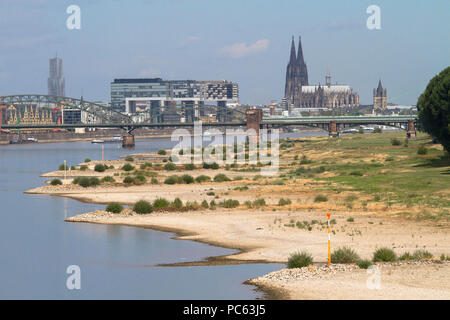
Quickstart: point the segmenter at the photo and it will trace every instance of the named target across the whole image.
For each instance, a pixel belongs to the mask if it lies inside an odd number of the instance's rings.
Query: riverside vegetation
[[[416,139],[405,140],[403,132],[342,135],[339,139],[320,137],[305,139],[284,139],[280,141],[280,164],[278,174],[274,176],[262,176],[259,172],[266,164],[224,165],[214,164],[175,164],[165,152],[159,151],[160,159],[150,162],[130,156],[121,161],[106,163],[90,161],[66,169],[74,177],[72,183],[87,188],[109,185],[120,187],[148,185],[166,185],[169,189],[177,186],[199,184],[206,188],[195,202],[178,198],[171,200],[160,197],[152,201],[143,200],[127,210],[142,214],[176,211],[180,212],[223,209],[240,210],[299,212],[307,210],[318,210],[352,215],[338,225],[336,219],[331,220],[333,234],[344,233],[352,238],[364,236],[361,227],[354,227],[360,213],[370,213],[412,220],[433,222],[446,227],[450,219],[450,185],[449,181],[450,165],[449,157],[438,144],[434,144],[428,135],[419,132]],[[327,223],[325,219],[300,220],[291,218],[287,221],[275,218],[274,224],[282,228],[303,231],[326,230]],[[372,262],[362,259],[349,247],[343,247],[333,252],[332,263],[355,263],[362,267],[368,267]],[[388,249],[383,248],[374,253],[373,261],[399,261],[415,260],[429,255],[422,253],[405,253],[398,257]],[[115,204],[111,204],[109,212],[120,213]],[[249,151],[244,147],[239,148],[248,159]],[[55,181],[53,187],[64,188]],[[88,176],[95,172],[97,176]]]

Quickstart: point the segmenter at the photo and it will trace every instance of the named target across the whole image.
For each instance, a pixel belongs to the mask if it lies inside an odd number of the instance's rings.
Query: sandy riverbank
[[[362,259],[371,259],[375,250],[382,247],[392,248],[398,255],[423,249],[438,257],[442,254],[450,255],[449,223],[446,219],[448,188],[441,175],[442,167],[415,165],[424,159],[417,158],[414,149],[395,149],[385,144],[383,136],[370,136],[369,142],[380,146],[360,149],[361,156],[355,157],[356,147],[364,143],[359,136],[346,138],[336,142],[343,144],[329,146],[326,138],[311,138],[307,143],[299,142],[295,145],[287,143],[280,159],[280,171],[277,177],[260,177],[260,172],[249,167],[231,168],[186,170],[183,166],[172,170],[163,169],[164,163],[136,171],[132,175],[151,173],[158,181],[154,183],[146,182],[139,185],[126,185],[121,181],[130,174],[120,169],[126,160],[104,161],[109,166],[115,166],[101,173],[92,170],[97,162],[84,163],[88,167],[84,172],[78,169],[68,171],[68,176],[113,176],[117,182],[86,188],[68,183],[60,186],[42,186],[26,192],[69,197],[83,201],[104,204],[115,202],[131,205],[140,200],[153,201],[161,196],[172,202],[178,196],[183,202],[222,201],[228,199],[238,200],[240,205],[233,209],[227,209],[219,205],[211,209],[177,212],[156,212],[146,215],[138,215],[127,209],[120,214],[112,214],[102,211],[79,214],[66,221],[136,226],[179,233],[178,239],[192,240],[239,250],[237,254],[188,264],[193,265],[259,262],[285,262],[293,252],[305,250],[312,254],[316,265],[310,270],[283,270],[248,281],[269,291],[278,292],[283,298],[306,299],[450,299],[450,268],[447,262],[380,265],[382,289],[374,290],[366,288],[367,272],[353,265],[329,270],[320,266],[327,261],[327,246],[326,213],[331,212],[334,222],[332,226],[332,250],[349,245]],[[227,175],[232,181],[168,185],[163,183],[167,176],[188,174],[194,176],[207,175],[212,178],[219,173]],[[370,191],[385,188],[386,183],[378,180],[387,174],[400,174],[398,181],[410,180],[384,193]],[[417,181],[408,176],[411,172],[431,181],[421,191],[423,198],[409,187]],[[248,207],[244,203],[257,200],[264,199],[265,205]],[[137,168],[147,160],[136,155],[132,165]],[[46,177],[62,177],[61,170],[42,175]],[[325,202],[315,200],[318,194],[326,195]],[[279,205],[280,200],[291,200],[286,204]],[[364,185],[356,184],[360,181],[368,181]],[[405,193],[398,196],[392,191]],[[362,189],[367,185],[370,190]]]
[[[257,262],[278,262],[285,263],[290,253],[299,250],[308,250],[313,256],[315,261],[325,263],[327,258],[326,231],[320,228],[314,228],[310,231],[299,231],[283,225],[293,219],[323,219],[321,212],[295,213],[287,212],[222,210],[195,212],[161,212],[148,215],[126,214],[112,214],[102,211],[98,211],[79,215],[66,219],[71,222],[83,222],[135,226],[179,233],[178,239],[199,241],[214,245],[237,249],[242,252],[210,261],[187,264],[194,265]],[[442,263],[422,263],[380,265],[382,289],[376,290],[367,289],[366,282],[369,276],[366,271],[355,266],[351,265],[330,272],[319,264],[311,270],[302,271],[300,275],[290,269],[284,269],[247,282],[266,289],[278,291],[282,298],[299,299],[450,299],[450,264],[446,262]],[[333,246],[349,245],[363,258],[370,259],[375,249],[379,247],[392,247],[398,253],[424,248],[437,256],[444,252],[450,252],[447,230],[427,224],[407,223],[389,217],[358,216],[350,227],[346,215],[335,215],[337,233],[333,237]],[[349,235],[352,230],[363,230],[359,236]]]

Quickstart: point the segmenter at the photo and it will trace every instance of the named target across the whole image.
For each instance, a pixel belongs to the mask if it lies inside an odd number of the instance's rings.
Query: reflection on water
[[[206,257],[229,254],[236,251],[191,241],[172,240],[173,234],[135,227],[63,222],[67,217],[105,207],[101,205],[88,204],[65,198],[40,195],[25,195],[23,191],[42,185],[44,179],[38,175],[54,170],[66,159],[69,166],[80,163],[87,157],[93,160],[101,158],[101,146],[85,142],[37,144],[0,146],[0,298],[79,299],[99,298],[110,299],[254,299],[262,296],[252,286],[242,285],[243,281],[280,268],[279,264],[193,267],[155,267],[156,264],[201,260]],[[132,151],[119,148],[115,145],[104,145],[105,159],[114,159],[132,153],[151,152],[164,148],[169,148],[175,144],[168,139],[140,139]],[[66,290],[66,268],[70,265],[78,265],[81,269],[81,290]]]

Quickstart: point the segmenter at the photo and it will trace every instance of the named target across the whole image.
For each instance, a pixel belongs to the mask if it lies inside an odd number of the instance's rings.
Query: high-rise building
[[[49,67],[48,90],[48,95],[59,96],[65,96],[65,82],[63,74],[63,67],[61,58],[56,57],[49,60]]]
[[[386,110],[387,106],[387,90],[383,88],[380,78],[377,89],[373,89],[373,106],[374,110],[379,110],[383,111]]]
[[[330,72],[328,68],[325,80],[325,85],[309,85],[308,80],[308,73],[306,64],[304,61],[301,38],[299,38],[298,50],[296,54],[294,38],[292,36],[290,55],[290,59],[286,69],[285,98],[283,105],[284,109],[287,109],[291,112],[293,108],[324,108],[347,107],[355,107],[359,106],[359,95],[355,92],[347,85],[332,85]]]

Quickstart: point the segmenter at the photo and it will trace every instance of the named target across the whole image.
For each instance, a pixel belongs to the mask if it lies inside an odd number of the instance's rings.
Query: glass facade
[[[231,100],[238,103],[238,87],[237,83],[226,81],[207,81],[185,80],[164,80],[160,78],[150,78],[148,79],[116,79],[111,84],[111,107],[118,111],[124,112],[126,107],[126,98],[134,98],[159,97],[163,100],[170,99],[180,99],[193,98],[203,100],[214,100],[218,101],[225,100]]]

